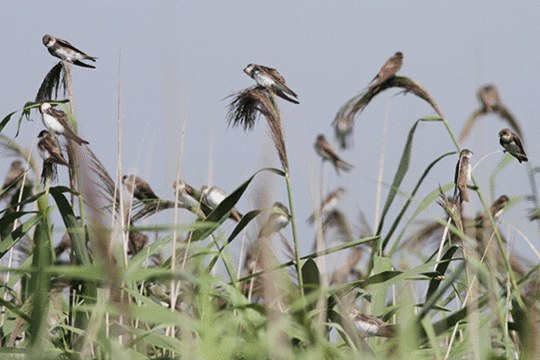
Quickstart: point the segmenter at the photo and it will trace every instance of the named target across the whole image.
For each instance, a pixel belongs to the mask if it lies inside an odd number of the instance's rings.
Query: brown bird
[[[212,186],[214,187],[208,187],[207,185],[203,185],[201,189],[202,198],[202,202],[209,206],[212,210],[216,209],[219,205],[227,196],[224,190],[218,187]],[[229,218],[233,220],[238,222],[242,220],[242,216],[235,207],[230,212]]]
[[[500,139],[499,141],[501,145],[505,149],[504,152],[508,152],[517,159],[519,163],[528,161],[528,159],[523,148],[520,138],[509,129],[505,128],[500,131],[499,134]]]
[[[327,160],[331,161],[335,168],[338,175],[339,175],[339,169],[346,171],[350,171],[354,166],[344,161],[339,157],[325,138],[323,134],[319,134],[314,145],[316,152],[324,159],[322,161]]]
[[[145,248],[147,246],[148,242],[148,238],[145,234],[135,231],[130,231],[128,235],[128,254],[135,255]]]
[[[345,189],[342,187],[340,187],[335,190],[326,196],[322,201],[319,208],[309,217],[307,221],[309,224],[313,224],[315,220],[316,213],[318,212],[321,219],[322,219],[323,224],[326,220],[326,216],[332,212],[335,208],[340,197],[345,193]]]
[[[401,52],[397,52],[387,60],[379,72],[374,78],[371,82],[376,81],[373,85],[370,86],[370,90],[374,89],[385,82],[389,79],[393,77],[401,68],[403,63],[403,55]]]
[[[494,108],[500,108],[500,101],[498,92],[495,86],[490,84],[491,85],[486,85],[479,89],[477,93],[478,98],[481,103],[483,108],[485,112],[490,113],[494,111]]]
[[[154,193],[149,184],[140,178],[135,175],[124,175],[122,178],[122,182],[126,187],[129,193],[133,193],[133,196],[139,200],[154,199],[158,199],[158,196]]]
[[[361,338],[374,337],[374,336],[381,337],[394,337],[396,333],[396,326],[387,323],[381,320],[374,316],[365,314],[360,312],[355,306],[348,307],[348,315],[355,327],[358,333]]]
[[[42,184],[46,185],[47,178],[54,182],[57,178],[57,164],[69,167],[69,164],[64,157],[57,142],[50,134],[47,130],[44,130],[39,133],[38,138],[39,140],[37,145],[40,155],[44,161],[41,179]]]
[[[11,164],[10,168],[6,176],[4,183],[2,187],[2,190],[4,190],[16,183],[22,176],[24,173],[24,168],[22,167],[22,163],[20,160],[16,160],[11,163]]]
[[[472,168],[469,160],[473,154],[470,150],[464,149],[460,152],[460,156],[457,164],[456,165],[455,178],[454,183],[455,181],[456,186],[454,194],[454,202],[457,202],[457,192],[459,189],[459,196],[460,202],[469,202],[467,183],[471,178],[471,174]]]
[[[268,237],[279,231],[288,225],[290,221],[290,215],[288,211],[287,207],[280,202],[275,202],[272,207],[277,210],[279,210],[282,212],[272,212],[268,217],[268,218],[261,228],[261,229],[258,235],[259,238]]]
[[[491,205],[490,209],[491,215],[492,213],[493,218],[495,218],[499,217],[502,213],[509,200],[509,199],[506,195],[502,195]]]
[[[55,141],[47,130],[42,130],[38,136],[39,141],[37,145],[39,153],[44,161],[69,167],[69,164],[64,157],[56,141]]]
[[[244,70],[245,73],[256,81],[258,85],[263,87],[269,90],[273,93],[287,101],[297,104],[300,103],[296,100],[291,98],[284,94],[286,93],[296,98],[299,97],[291,89],[286,86],[285,80],[281,74],[275,69],[260,65],[253,64],[249,64]]]
[[[89,142],[82,139],[74,132],[69,124],[69,121],[67,115],[64,111],[55,109],[48,103],[45,102],[40,104],[39,110],[42,116],[42,120],[46,128],[54,133],[63,135],[67,138],[74,141],[79,145],[85,144],[89,144]]]
[[[79,60],[90,60],[94,62],[96,61],[97,57],[88,56],[83,52],[79,50],[72,45],[67,41],[48,35],[44,35],[42,39],[43,44],[46,46],[50,54],[56,57],[66,61],[73,64],[83,67],[91,68],[95,68],[94,66],[84,63]]]

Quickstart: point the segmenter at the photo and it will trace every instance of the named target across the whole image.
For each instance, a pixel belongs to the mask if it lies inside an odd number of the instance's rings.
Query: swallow
[[[204,185],[201,190],[202,200],[206,205],[213,210],[217,208],[222,201],[228,196],[225,191],[220,188],[216,187],[209,187],[206,185]],[[242,219],[242,215],[234,207],[231,211],[230,218],[238,222]]]
[[[207,216],[212,210],[207,204],[202,202],[201,196],[200,192],[189,185],[184,181],[180,179],[180,180],[173,182],[173,188],[178,191],[178,200],[183,207],[188,209],[195,213],[202,218],[202,215]]]
[[[275,202],[272,206],[274,210],[279,210],[271,213],[266,221],[263,225],[258,235],[259,238],[265,237],[269,237],[276,232],[280,231],[282,229],[287,226],[290,221],[290,215],[287,208],[280,202]]]
[[[483,110],[487,113],[490,113],[494,111],[494,109],[499,108],[501,104],[500,101],[498,91],[494,85],[486,85],[479,89],[477,93],[477,96],[482,105]]]
[[[64,40],[50,36],[51,35],[44,35],[42,39],[43,43],[47,48],[50,54],[60,59],[79,66],[84,67],[91,68],[95,69],[95,66],[84,63],[80,60],[89,60],[95,62],[97,57],[89,56],[76,48],[68,42]]]
[[[500,137],[499,141],[501,145],[505,149],[504,152],[508,152],[517,159],[519,163],[528,161],[528,159],[523,148],[522,143],[518,136],[512,132],[507,127],[499,132],[499,137]]]
[[[456,166],[455,177],[454,181],[456,185],[456,189],[454,193],[454,198],[456,202],[457,200],[456,192],[459,190],[459,197],[461,201],[469,202],[467,183],[471,178],[471,174],[472,168],[469,160],[473,154],[470,150],[464,149],[460,152],[460,156]]]
[[[132,255],[136,255],[138,253],[146,247],[148,243],[148,238],[145,234],[135,231],[130,231],[128,235],[128,253]]]
[[[63,135],[67,138],[76,142],[79,146],[83,144],[89,144],[89,142],[82,139],[73,131],[69,123],[67,115],[64,111],[55,109],[48,103],[45,102],[40,104],[39,110],[42,116],[42,120],[46,128],[54,133]]]
[[[365,314],[360,312],[356,307],[353,306],[348,308],[348,315],[354,326],[358,332],[360,338],[364,338],[377,336],[378,337],[394,337],[396,333],[396,326],[387,323],[381,320],[374,316]]]
[[[376,81],[373,85],[371,85],[369,89],[371,91],[391,78],[401,69],[403,62],[403,55],[401,52],[397,52],[387,60],[379,72],[374,78],[371,82]]]
[[[50,133],[46,130],[43,130],[39,133],[38,138],[39,140],[37,145],[39,153],[44,161],[69,167],[69,163],[64,157],[62,152],[56,141],[52,138]]]
[[[507,204],[509,200],[509,199],[506,195],[502,195],[491,205],[490,210],[491,213],[494,219],[498,217],[503,213],[504,209]]]
[[[155,199],[159,199],[157,195],[153,191],[149,185],[143,180],[135,175],[124,175],[122,178],[122,182],[126,187],[129,193],[132,193],[135,198],[139,200]]]
[[[323,161],[327,160],[331,161],[335,168],[338,175],[339,175],[339,169],[346,171],[350,171],[353,167],[352,165],[342,160],[335,152],[322,134],[319,134],[314,145],[316,151],[323,159]]]
[[[318,210],[316,210],[325,223],[326,216],[332,212],[335,208],[340,197],[345,193],[345,188],[340,187],[329,194],[328,194],[326,198],[322,201],[320,206]],[[307,223],[312,224],[314,223],[316,213],[315,212],[308,218]]]
[[[285,93],[290,95],[296,98],[298,98],[297,94],[295,93],[289,88],[286,85],[285,79],[280,75],[278,71],[272,68],[267,67],[260,65],[253,64],[249,64],[243,71],[248,75],[255,80],[258,85],[263,87],[274,93],[278,96],[292,103],[299,104],[298,101],[287,96]]]
[[[16,183],[23,175],[25,170],[22,166],[22,161],[18,160],[14,160],[11,164],[10,168],[6,176],[4,183],[2,187],[2,190],[4,190]]]
[[[339,146],[342,150],[352,146],[352,139],[351,137],[353,132],[354,124],[354,117],[345,116],[341,117],[335,119],[332,124],[334,127],[334,131],[335,139],[339,142]]]

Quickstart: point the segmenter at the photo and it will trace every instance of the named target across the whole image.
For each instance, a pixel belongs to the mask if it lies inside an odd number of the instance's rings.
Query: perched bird
[[[178,191],[178,200],[183,207],[190,210],[200,217],[208,215],[212,210],[207,204],[202,202],[201,193],[193,188],[184,181],[180,179],[180,180],[173,182],[173,188]]]
[[[85,63],[79,60],[90,60],[94,62],[96,61],[97,57],[88,56],[83,52],[79,50],[72,45],[68,42],[64,40],[50,36],[51,35],[44,35],[42,40],[44,45],[46,46],[50,54],[58,58],[82,67],[92,68],[96,67]]]
[[[350,171],[353,167],[352,165],[342,160],[335,152],[322,134],[319,134],[314,145],[316,152],[324,159],[322,161],[327,160],[331,161],[335,168],[338,175],[339,175],[339,169],[346,171]]]
[[[338,118],[337,118],[332,122],[332,126],[334,126],[334,131],[335,139],[339,142],[339,146],[342,150],[352,146],[352,136],[354,128],[354,117],[348,116],[343,116]]]
[[[64,157],[62,152],[56,141],[52,138],[50,133],[46,130],[43,130],[39,133],[38,138],[39,140],[37,145],[39,153],[44,161],[69,167],[69,163]]]
[[[128,235],[128,253],[132,255],[136,255],[138,253],[146,247],[148,243],[148,238],[145,234],[135,231],[130,231]]]
[[[11,164],[10,168],[6,176],[4,183],[2,187],[2,190],[4,190],[16,183],[19,179],[21,179],[23,175],[25,170],[22,166],[22,161],[18,160],[14,160]]]
[[[495,218],[499,217],[502,213],[509,200],[509,199],[506,195],[502,195],[491,205],[490,209],[491,215],[492,213],[493,218]]]
[[[219,205],[227,196],[227,195],[223,189],[216,187],[209,187],[206,185],[204,185],[201,190],[202,198],[202,202],[209,206],[212,210],[216,209]],[[231,211],[230,218],[238,222],[242,219],[242,215],[234,207]]]
[[[381,320],[374,316],[365,314],[360,312],[356,307],[352,306],[348,308],[348,315],[355,327],[358,332],[360,338],[375,337],[373,336],[382,337],[394,337],[396,333],[396,326],[387,323]]]
[[[278,71],[272,68],[267,67],[260,65],[253,64],[249,64],[243,71],[248,75],[255,80],[258,85],[263,87],[274,93],[278,96],[292,103],[299,104],[298,101],[287,96],[285,93],[297,98],[299,97],[289,88],[286,85],[285,79],[280,75]]]
[[[53,139],[47,130],[44,130],[39,133],[38,138],[39,140],[37,145],[40,155],[44,161],[41,179],[42,184],[46,185],[47,178],[54,182],[57,178],[57,164],[69,167],[69,164],[64,157],[60,148],[56,140]]]
[[[471,178],[471,165],[469,160],[473,154],[470,150],[464,149],[460,152],[460,156],[456,166],[455,177],[454,181],[456,185],[454,196],[454,201],[457,202],[457,192],[459,189],[459,194],[460,202],[469,202],[467,183]]]
[[[522,145],[521,141],[517,135],[513,133],[510,129],[507,128],[500,130],[499,135],[500,139],[499,141],[501,145],[505,149],[504,152],[508,152],[517,159],[520,163],[524,161],[527,162],[528,160]]]
[[[482,108],[488,113],[493,112],[495,108],[499,108],[501,103],[500,102],[498,91],[494,85],[486,85],[479,89],[477,93],[478,98],[482,105]]]
[[[139,200],[154,199],[158,199],[158,196],[154,193],[149,184],[140,178],[135,175],[124,175],[122,178],[122,182],[126,187],[129,193],[133,193],[133,196]]]
[[[309,224],[313,224],[315,217],[317,211],[318,211],[321,218],[324,223],[326,216],[334,210],[340,197],[345,193],[345,188],[340,187],[335,190],[326,196],[326,198],[322,200],[321,204],[318,210],[310,216],[307,221]]]
[[[397,52],[387,60],[379,72],[374,78],[371,82],[376,81],[373,85],[370,86],[370,90],[374,89],[385,82],[389,79],[393,77],[401,68],[403,63],[403,55],[401,52]]]
[[[263,225],[258,235],[259,238],[268,237],[284,228],[290,221],[290,215],[287,208],[280,202],[275,202],[272,207],[277,210],[281,210],[281,212],[272,212],[266,221]]]
[[[46,128],[54,133],[63,135],[67,138],[74,141],[79,145],[86,144],[90,143],[82,139],[72,130],[68,120],[67,114],[64,111],[55,109],[48,103],[45,102],[40,104],[39,110],[42,116],[42,120]]]

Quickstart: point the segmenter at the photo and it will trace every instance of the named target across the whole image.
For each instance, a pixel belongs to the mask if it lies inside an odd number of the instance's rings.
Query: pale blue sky
[[[340,105],[364,89],[386,60],[397,51],[404,52],[404,64],[399,74],[415,79],[431,93],[457,136],[467,118],[477,107],[476,90],[488,82],[497,85],[503,103],[515,114],[526,134],[524,142],[533,167],[538,167],[539,152],[540,76],[539,64],[540,2],[364,2],[342,1],[293,2],[201,1],[197,2],[32,2],[3,2],[3,61],[0,76],[4,85],[0,103],[1,117],[33,100],[44,76],[56,62],[40,41],[45,33],[67,40],[98,60],[95,69],[73,68],[75,107],[80,133],[113,176],[116,172],[119,57],[121,51],[121,94],[123,174],[134,171],[142,148],[137,171],[161,197],[172,200],[183,121],[187,118],[181,176],[195,188],[208,182],[209,165],[212,158],[212,183],[230,191],[263,166],[280,167],[267,134],[267,126],[262,120],[252,133],[226,127],[227,96],[254,83],[241,70],[251,62],[277,68],[299,97],[300,105],[280,102],[290,163],[296,213],[303,254],[309,252],[315,232],[304,224],[317,200],[320,162],[312,147],[318,133],[334,139],[330,125]],[[389,117],[384,181],[391,183],[409,129],[418,118],[435,114],[427,104],[411,95],[392,97],[397,91],[389,90],[376,98],[356,120],[353,149],[341,153],[344,159],[356,166],[352,172],[338,177],[330,166],[326,166],[326,189],[344,186],[348,191],[340,205],[354,223],[359,210],[364,211],[370,224],[374,223],[375,195],[384,120]],[[439,155],[455,149],[442,124],[421,124],[416,132],[411,168],[401,190],[410,191],[427,165]],[[484,118],[464,145],[474,152],[473,164],[485,155],[501,149],[497,134],[505,125],[493,115]],[[514,160],[501,174],[496,185],[496,195],[521,196],[530,192],[525,167]],[[452,182],[457,155],[441,161],[425,181],[419,193],[420,199],[441,184]],[[521,203],[503,215],[503,221],[514,224],[540,248],[538,226],[525,220],[530,203]],[[24,122],[18,141],[28,147],[43,127],[37,113],[31,114],[35,122]],[[481,185],[487,187],[489,176],[503,154],[493,155],[473,173]],[[530,254],[521,236],[507,226],[505,232],[514,247]],[[274,178],[275,196],[267,201],[286,201],[284,181]],[[434,203],[422,217],[429,220],[433,213],[443,216],[442,210]],[[473,215],[480,207],[475,195],[465,211]],[[396,214],[404,198],[396,200],[390,217]],[[14,136],[15,120],[2,133]],[[250,208],[245,198],[238,207],[244,213]],[[7,169],[10,160],[1,160],[0,165]],[[291,239],[290,228],[283,233]]]

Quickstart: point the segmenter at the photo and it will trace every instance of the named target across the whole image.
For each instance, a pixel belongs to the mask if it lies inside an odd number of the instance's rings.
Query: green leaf
[[[42,217],[39,214],[32,217],[12,231],[9,235],[0,242],[0,258],[2,258],[14,245],[32,229],[35,225],[41,221]]]
[[[79,224],[71,206],[66,198],[63,194],[67,188],[62,186],[57,187],[51,187],[49,191],[55,200],[67,230],[70,236],[75,256],[76,263],[83,265],[87,265],[91,264],[90,256],[89,256],[86,244],[86,233],[82,227]]]
[[[459,248],[454,245],[449,248],[445,253],[436,267],[436,271],[441,275],[444,275],[450,263],[450,261],[455,253]],[[438,288],[442,280],[437,276],[430,281],[427,292],[425,298],[426,303],[428,300]]]
[[[309,258],[303,265],[301,270],[303,281],[305,288],[305,294],[307,295],[312,292],[316,290],[320,287],[320,276],[318,268],[314,260]]]

